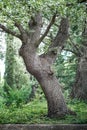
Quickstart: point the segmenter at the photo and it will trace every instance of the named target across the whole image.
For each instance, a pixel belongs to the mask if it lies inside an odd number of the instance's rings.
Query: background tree
[[[87,32],[86,30],[87,26],[86,18],[87,16],[86,2],[82,2],[82,4],[80,3],[79,5],[77,2],[76,12],[73,13],[73,8],[70,9],[69,16],[71,24],[70,22],[71,29],[70,32],[70,37],[68,43],[69,41],[69,46],[65,47],[67,48],[66,50],[70,51],[75,55],[76,59],[77,68],[76,73],[76,77],[74,85],[72,85],[72,90],[71,95],[73,98],[84,99],[82,100],[87,100],[87,80],[85,79],[86,75],[86,52]],[[74,18],[73,16],[74,13]],[[72,11],[72,15],[71,13]]]
[[[14,71],[14,61],[15,63],[14,56],[14,50],[13,37],[9,35],[7,35],[6,38],[6,53],[5,66],[5,75],[4,75],[6,83],[11,87],[13,87],[14,83],[13,79],[14,75],[13,77]],[[10,43],[11,43],[11,44],[10,45]]]
[[[59,81],[62,85],[63,86],[62,89],[66,98],[68,99],[70,94],[71,90],[72,87],[74,82],[75,82],[75,77],[76,73],[77,63],[76,56],[71,53],[72,52],[66,51],[62,51],[62,52],[56,60],[54,68],[56,75]]]
[[[86,59],[87,55],[87,46],[86,48],[87,44],[87,26],[86,28],[87,23],[85,23],[85,27],[83,32],[82,35],[82,39],[83,39],[81,47],[77,50],[79,51],[78,54],[79,54],[78,59],[78,66],[76,76],[76,80],[74,85],[72,89],[71,96],[74,98],[82,99],[83,100],[87,100],[87,78],[86,80],[87,72],[87,59],[86,61],[87,57]]]
[[[29,75],[27,73],[22,60],[19,56],[17,50],[15,50],[19,48],[16,43],[17,41],[17,39],[13,39],[13,37],[8,35],[7,34],[6,41],[6,46],[7,44],[6,52],[5,67],[5,74],[4,76],[5,80],[4,84],[3,88],[4,86],[5,95],[6,103],[7,105],[11,105],[12,103],[16,103],[14,104],[18,106],[17,107],[23,102],[24,103],[29,102],[30,98],[31,90],[31,86],[29,82]],[[21,43],[19,41],[19,47]],[[21,74],[22,72],[22,76]]]

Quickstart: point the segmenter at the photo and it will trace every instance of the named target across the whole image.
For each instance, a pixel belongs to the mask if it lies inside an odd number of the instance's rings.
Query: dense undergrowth
[[[10,123],[14,123],[18,124],[21,123],[34,124],[38,123],[38,124],[42,123],[40,124],[52,124],[50,123],[56,124],[60,123],[67,124],[74,123],[78,124],[76,123],[82,124],[87,123],[87,104],[85,102],[75,101],[77,100],[72,100],[66,101],[69,103],[67,103],[69,108],[75,111],[78,114],[75,116],[67,115],[63,118],[59,119],[58,118],[52,119],[48,118],[47,115],[47,105],[45,100],[40,100],[42,101],[35,99],[29,103],[25,105],[20,105],[20,107],[18,108],[14,105],[16,104],[12,104],[9,108],[7,107],[0,108],[0,123],[3,124]]]

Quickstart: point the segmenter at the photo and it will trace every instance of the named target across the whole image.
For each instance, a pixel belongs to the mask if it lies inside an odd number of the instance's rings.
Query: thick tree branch
[[[37,48],[36,44],[37,42],[40,38],[41,31],[42,21],[42,16],[41,12],[37,12],[37,14],[36,12],[34,16],[31,16],[31,18],[28,23],[29,28],[29,32],[25,34],[27,34],[28,34],[28,39],[31,39],[27,41],[30,41],[31,44],[34,45],[35,48]],[[26,36],[27,36],[27,35],[26,35]]]
[[[15,21],[15,25],[18,29],[21,34],[21,38],[19,39],[21,39],[23,44],[27,44],[29,40],[29,38],[30,38],[28,33],[23,27],[20,23],[16,22]]]
[[[15,23],[16,28],[17,27],[21,34],[25,33],[25,31],[23,27],[20,23],[16,22]]]
[[[37,24],[37,22],[33,16],[31,16],[31,20],[29,24],[29,27],[31,27],[32,25],[36,25]],[[32,25],[31,24],[32,24]]]
[[[68,29],[69,25],[68,20],[67,18],[62,18],[59,28],[59,30],[54,40],[50,46],[49,45],[48,52],[45,54],[41,55],[41,57],[45,57],[51,65],[52,64],[54,63],[57,56],[57,54],[61,52],[64,46],[65,42],[68,38]]]
[[[62,18],[59,28],[59,30],[55,38],[53,43],[52,43],[51,47],[56,47],[63,46],[68,37],[68,30],[69,26],[68,19],[66,18]]]
[[[17,34],[17,32],[11,30],[4,26],[5,25],[0,24],[0,28],[5,32],[14,36],[18,38],[20,38],[20,34]]]
[[[49,24],[44,33],[40,38],[37,43],[37,47],[47,35],[52,25],[54,24],[56,16],[56,13],[55,13],[52,18]]]
[[[59,28],[59,30],[54,40],[50,46],[49,47],[48,53],[46,54],[50,55],[48,56],[53,55],[52,57],[54,57],[59,53],[61,52],[64,46],[65,41],[68,39],[68,30],[69,26],[68,19],[66,18],[62,18]]]
[[[31,16],[31,18],[29,22],[28,23],[29,28],[30,30],[34,30],[36,26],[37,26],[41,27],[42,25],[42,16],[41,12],[39,12],[34,15],[36,16]]]

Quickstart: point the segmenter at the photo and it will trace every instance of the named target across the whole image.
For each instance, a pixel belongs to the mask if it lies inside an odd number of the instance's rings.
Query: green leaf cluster
[[[15,88],[11,88],[6,82],[4,85],[4,88],[5,92],[3,92],[4,97],[5,101],[5,104],[8,106],[15,105],[13,106],[19,107],[23,104],[27,103],[28,101],[29,103],[29,100],[31,92],[31,87],[27,86],[28,87],[23,86],[19,89]]]

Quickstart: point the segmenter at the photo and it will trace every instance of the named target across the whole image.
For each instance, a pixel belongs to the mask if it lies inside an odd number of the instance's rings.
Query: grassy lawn
[[[77,101],[69,101],[68,103],[68,107],[76,112],[77,114],[76,116],[72,116],[68,115],[65,117],[61,119],[55,118],[56,119],[51,119],[46,116],[47,112],[47,108],[46,101],[44,100],[40,101],[36,99],[35,100],[26,105],[23,105],[19,107],[21,108],[16,108],[15,105],[11,106],[8,110],[8,108],[4,108],[0,109],[0,122],[1,124],[10,123],[21,123],[34,124],[38,124],[36,123],[41,124],[39,123],[44,124],[44,123],[47,124],[53,124],[51,123],[56,124],[61,123],[66,124],[75,123],[84,124],[82,123],[87,123],[87,104],[83,102]]]

